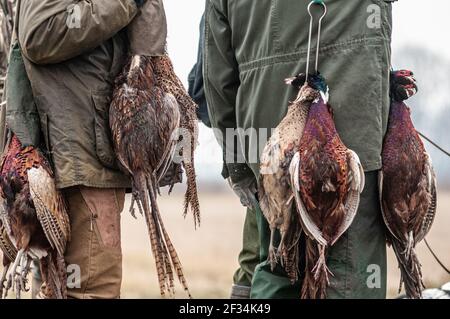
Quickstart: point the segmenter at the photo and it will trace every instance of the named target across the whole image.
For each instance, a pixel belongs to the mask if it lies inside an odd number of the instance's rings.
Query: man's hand
[[[243,179],[236,183],[235,183],[230,179],[232,178],[228,178],[228,182],[231,187],[236,195],[240,198],[240,201],[242,205],[255,211],[255,203],[257,203],[256,195],[257,193],[257,185],[255,176],[250,176]]]
[[[390,93],[392,98],[397,101],[403,101],[408,99],[417,93],[418,89],[415,77],[413,72],[408,70],[399,70],[395,71],[392,71],[390,77],[390,83],[391,81],[390,89]]]
[[[257,183],[256,178],[251,170],[246,163],[235,163],[233,164],[224,164],[223,168],[222,175],[228,182],[230,186],[233,190],[235,194],[239,197],[242,205],[253,210],[255,210],[258,206],[258,202],[256,197],[257,191]]]

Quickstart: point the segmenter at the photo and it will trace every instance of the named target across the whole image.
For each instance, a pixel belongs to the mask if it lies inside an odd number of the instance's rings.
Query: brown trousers
[[[122,257],[121,244],[120,215],[124,207],[125,195],[125,189],[100,189],[84,187],[72,187],[64,191],[68,205],[72,232],[70,241],[67,246],[65,258],[68,269],[68,298],[77,299],[114,299],[119,298],[122,278]]]

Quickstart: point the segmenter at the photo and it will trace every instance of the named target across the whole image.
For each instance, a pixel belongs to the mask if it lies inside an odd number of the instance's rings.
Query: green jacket
[[[18,11],[17,36],[22,53],[13,51],[12,59],[18,63],[11,63],[7,83],[24,84],[24,77],[17,79],[18,70],[25,69],[31,86],[32,98],[26,98],[27,92],[19,92],[11,86],[7,98],[6,118],[8,125],[17,127],[19,131],[27,133],[32,126],[34,118],[38,118],[44,141],[54,164],[57,186],[63,188],[79,185],[105,188],[130,187],[130,179],[119,171],[112,143],[109,125],[109,107],[115,78],[121,70],[130,50],[126,26],[134,35],[142,30],[146,36],[153,36],[153,41],[146,40],[146,50],[141,50],[142,42],[139,36],[130,40],[133,51],[164,53],[165,37],[165,14],[159,14],[155,20],[155,8],[163,10],[161,0],[147,0],[142,12],[148,11],[153,18],[151,23],[156,23],[151,30],[143,30],[142,19],[133,19],[139,13],[134,0],[98,0],[94,1],[52,0],[21,0]],[[28,104],[34,103],[38,116],[34,116],[30,106],[24,113],[23,109],[24,101]],[[155,31],[160,35],[155,37]]]
[[[272,128],[276,127],[286,113],[288,103],[295,98],[297,91],[283,83],[284,79],[305,71],[309,24],[310,19],[307,12],[308,0],[207,0],[204,64],[205,89],[212,126],[224,132],[226,128],[256,129],[258,134],[264,129],[269,132],[267,137],[250,134],[249,141],[233,151],[242,154],[255,175],[259,172],[258,160],[251,160],[250,148],[258,146],[257,154],[261,153]],[[383,137],[386,130],[389,105],[389,83],[391,27],[391,5],[382,0],[325,0],[329,11],[323,22],[319,70],[325,76],[330,88],[330,103],[333,107],[337,129],[346,145],[358,153],[367,172],[381,168],[381,152]],[[316,27],[313,34],[313,49],[316,42]],[[245,137],[242,130],[238,137],[243,141]],[[319,7],[313,9],[321,12]]]

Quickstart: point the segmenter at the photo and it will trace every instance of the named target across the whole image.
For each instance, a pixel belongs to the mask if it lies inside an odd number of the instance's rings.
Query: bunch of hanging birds
[[[328,285],[330,272],[326,265],[327,252],[349,228],[355,217],[359,205],[360,195],[364,188],[364,172],[357,154],[346,147],[339,136],[334,123],[332,109],[328,102],[328,87],[321,75],[314,75],[310,81],[311,85],[320,93],[319,98],[312,103],[301,141],[299,152],[295,154],[290,166],[291,184],[294,190],[295,200],[303,229],[307,235],[305,251],[306,258],[305,275],[302,290],[302,298],[325,298]]]
[[[273,234],[269,257],[272,267],[279,257],[290,278],[293,282],[298,279],[299,239],[302,230],[307,234],[305,253],[305,275],[301,294],[301,298],[325,298],[330,272],[326,265],[327,250],[338,240],[351,224],[357,212],[360,194],[364,187],[364,173],[357,155],[343,144],[336,130],[330,105],[328,103],[328,87],[320,74],[309,75],[305,84],[305,75],[300,75],[287,81],[300,91],[296,100],[290,105],[287,113],[267,144],[261,160],[261,173],[259,194],[261,202],[261,209],[269,222],[272,232],[276,229],[280,230],[281,242],[277,249],[273,248]],[[278,161],[279,166],[272,173],[264,174],[268,165]]]
[[[325,298],[331,273],[326,264],[327,252],[349,228],[355,218],[364,186],[364,171],[357,154],[345,146],[335,128],[332,109],[328,102],[328,88],[323,77],[317,73],[307,77],[303,73],[286,81],[299,91],[296,100],[290,104],[286,115],[274,131],[261,156],[261,173],[259,183],[259,196],[261,209],[269,224],[271,232],[271,243],[269,249],[269,261],[273,269],[279,260],[293,283],[298,280],[300,247],[299,242],[302,231],[306,234],[305,245],[305,267],[301,298]],[[391,73],[391,105],[388,128],[384,141],[382,155],[383,165],[379,180],[380,200],[383,217],[388,230],[387,241],[393,248],[398,260],[401,273],[401,283],[405,284],[406,295],[410,298],[420,298],[423,287],[420,263],[414,248],[429,233],[436,211],[436,180],[430,159],[419,136],[412,123],[409,109],[403,101],[416,93],[417,86],[412,72],[403,70]],[[276,249],[274,242],[276,229],[281,233],[281,239]]]
[[[423,287],[421,266],[415,251],[416,245],[423,240],[430,230],[435,216],[437,204],[436,191],[436,179],[430,156],[426,151],[423,143],[412,123],[410,110],[404,101],[416,93],[417,87],[413,72],[406,70],[391,73],[391,105],[387,132],[385,136],[382,155],[383,167],[379,177],[380,201],[384,220],[387,227],[387,241],[392,246],[398,261],[401,274],[400,290],[404,282],[406,293],[409,298],[421,298]]]
[[[165,181],[164,185],[178,181],[178,169],[179,164],[173,162],[174,156],[179,156],[187,174],[187,191],[185,199],[185,215],[189,208],[193,214],[196,226],[200,221],[199,208],[193,159],[193,155],[197,140],[196,106],[190,98],[175,73],[171,62],[168,56],[153,57],[134,54],[129,60],[122,73],[117,79],[110,111],[110,122],[115,150],[123,171],[131,176],[133,185],[133,193],[132,212],[135,203],[146,220],[149,232],[152,252],[155,259],[161,295],[174,294],[174,276],[177,276],[184,289],[190,297],[182,266],[164,225],[157,201],[159,186],[168,172],[173,181]],[[188,149],[177,149],[177,143],[183,143]],[[184,128],[181,142],[177,132]]]
[[[3,264],[4,268],[0,283],[0,297],[6,297],[11,289],[15,290],[16,298],[20,298],[23,291],[28,291],[27,284],[27,276],[30,270],[32,260],[39,260],[44,285],[41,292],[45,298],[66,298],[66,269],[64,259],[64,254],[67,242],[70,238],[70,226],[66,203],[62,195],[56,188],[52,169],[49,162],[40,150],[32,146],[23,147],[17,136],[12,133],[1,162],[0,175],[0,247],[3,252]]]
[[[298,278],[299,247],[298,243],[301,235],[301,228],[298,216],[293,210],[294,202],[289,168],[294,155],[300,150],[300,143],[306,123],[311,104],[319,97],[319,91],[305,84],[306,76],[302,74],[297,77],[286,79],[286,84],[294,86],[299,91],[296,99],[290,104],[286,115],[275,129],[263,151],[260,162],[259,197],[261,209],[269,224],[271,233],[269,251],[269,261],[273,271],[278,260],[280,260],[292,282],[295,282]],[[280,231],[281,239],[276,249],[274,244],[276,230]]]
[[[299,90],[297,98],[289,107],[287,113],[272,135],[265,148],[261,157],[259,196],[263,213],[269,223],[271,231],[271,241],[269,251],[269,261],[273,269],[279,260],[293,283],[298,279],[299,243],[302,231],[306,234],[305,253],[305,274],[301,294],[301,298],[325,298],[331,273],[326,264],[327,251],[342,236],[352,223],[359,205],[360,195],[364,187],[364,173],[357,154],[346,147],[340,138],[335,126],[331,107],[328,103],[329,90],[324,78],[318,73],[320,38],[322,21],[327,13],[327,7],[323,2],[319,3],[322,7],[323,13],[319,19],[315,67],[315,74],[309,74],[310,54],[313,22],[312,7],[316,2],[311,1],[307,8],[311,19],[310,24],[306,72],[285,81]],[[277,249],[275,249],[275,229],[281,232],[281,239]]]

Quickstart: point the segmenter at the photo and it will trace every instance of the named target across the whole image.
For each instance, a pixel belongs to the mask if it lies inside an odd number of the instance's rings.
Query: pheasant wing
[[[0,249],[3,253],[10,261],[14,261],[16,258],[18,252],[15,246],[10,239],[7,231],[2,222],[0,220]]]
[[[331,243],[332,245],[345,233],[352,223],[356,215],[359,205],[360,199],[360,195],[364,188],[365,184],[365,177],[363,168],[361,163],[357,154],[351,150],[348,150],[347,155],[347,159],[349,170],[349,179],[348,187],[349,191],[346,199],[344,207],[345,211],[345,218],[338,230],[334,238]]]
[[[169,168],[175,154],[177,144],[176,135],[179,128],[180,122],[180,115],[178,103],[174,96],[171,94],[165,94],[163,99],[164,107],[167,111],[172,110],[172,113],[168,115],[173,118],[176,125],[174,129],[170,134],[171,142],[167,144],[160,161],[157,166],[156,171],[156,178],[158,183],[166,174]]]
[[[260,170],[258,194],[259,196],[259,205],[264,216],[269,221],[273,219],[272,214],[276,214],[276,211],[280,212],[282,209],[270,194],[270,191],[276,190],[277,186],[275,182],[279,161],[278,155],[280,152],[279,140],[275,140],[279,135],[276,130],[265,146],[260,161]],[[270,209],[274,207],[276,209]]]
[[[9,222],[9,218],[7,216],[5,209],[5,202],[4,198],[0,196],[0,225],[2,225],[2,227],[6,232],[6,234],[11,233],[11,227]]]
[[[65,203],[61,193],[56,188],[53,177],[43,167],[28,169],[28,177],[31,197],[35,206],[38,219],[51,246],[57,251],[60,256],[64,255],[66,244],[70,237],[70,224]]]
[[[291,162],[289,172],[290,170],[291,186],[298,211],[303,229],[307,235],[317,241],[321,246],[327,246],[327,242],[323,235],[321,231],[310,217],[302,200],[300,194],[299,170],[300,168],[300,154],[298,151],[294,156]]]
[[[397,233],[393,230],[392,226],[389,221],[390,219],[387,214],[388,214],[388,207],[383,197],[384,176],[382,169],[381,171],[380,169],[378,177],[379,193],[379,200],[383,219],[386,226],[389,231],[390,235],[394,237],[397,240],[401,242],[401,241],[396,234]]]
[[[422,221],[422,226],[420,232],[415,236],[416,243],[423,240],[430,230],[434,220],[436,213],[437,204],[436,181],[436,176],[432,164],[430,156],[425,152],[426,157],[425,170],[425,176],[427,180],[427,187],[426,191],[429,195],[429,204],[427,212]]]
[[[185,195],[184,214],[186,216],[189,210],[193,213],[195,225],[200,224],[200,211],[198,197],[194,154],[198,141],[198,122],[196,114],[197,106],[185,89],[181,81],[175,73],[172,63],[168,55],[152,57],[153,64],[158,86],[162,88],[164,92],[172,94],[176,99],[178,103],[181,115],[180,122],[180,128],[189,133],[190,147],[184,147],[182,151],[183,160],[182,162],[187,179],[187,187]]]

